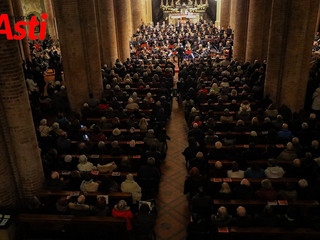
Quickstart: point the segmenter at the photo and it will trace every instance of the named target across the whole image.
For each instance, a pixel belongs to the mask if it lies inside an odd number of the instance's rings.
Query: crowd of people
[[[231,58],[232,54],[233,36],[232,30],[230,27],[226,29],[218,29],[212,22],[208,23],[205,21],[201,21],[196,23],[188,23],[184,24],[178,23],[176,25],[172,24],[158,23],[155,26],[151,25],[142,25],[133,36],[132,40],[130,44],[131,48],[131,58],[144,59],[144,58],[151,59],[169,59],[171,56],[179,59],[179,63],[184,58],[192,60],[199,57],[210,58],[217,55],[224,56]]]
[[[304,111],[293,113],[286,105],[276,108],[268,97],[263,96],[266,62],[242,63],[231,59],[233,34],[231,28],[218,30],[212,23],[202,22],[195,24],[140,26],[131,43],[131,58],[123,62],[117,60],[113,66],[102,65],[103,93],[101,99],[90,98],[84,103],[80,114],[70,112],[64,82],[61,74],[62,68],[59,47],[50,40],[31,45],[32,61],[24,63],[25,74],[45,174],[47,181],[46,189],[53,191],[69,191],[68,195],[45,198],[38,196],[29,203],[31,212],[62,214],[71,214],[77,216],[112,216],[126,219],[126,229],[138,239],[152,239],[156,215],[156,206],[153,200],[157,194],[161,176],[160,165],[165,158],[167,146],[166,141],[170,139],[165,130],[167,122],[170,117],[172,104],[172,90],[174,86],[175,64],[169,61],[177,55],[180,66],[177,85],[177,99],[184,111],[185,119],[189,127],[188,136],[189,145],[183,152],[188,173],[183,191],[188,197],[191,216],[187,231],[189,239],[209,238],[216,233],[218,228],[234,226],[245,227],[259,226],[297,228],[301,226],[319,228],[318,206],[306,211],[291,203],[297,200],[319,200],[320,165],[319,126],[318,116],[320,109],[312,107],[312,112]],[[212,204],[213,200],[262,200],[270,204],[253,207],[249,205],[226,206],[222,204]],[[131,194],[130,199],[116,200],[102,196],[123,191]],[[43,74],[47,69],[54,69],[55,81],[45,84]],[[53,102],[55,118],[46,119],[46,107]],[[226,50],[231,54],[226,57],[221,53]],[[285,201],[282,208],[275,201]],[[194,61],[188,61],[184,56],[192,57]],[[275,182],[284,178],[293,180]]]
[[[192,215],[188,229],[189,239],[209,239],[223,227],[254,227],[258,226],[295,228],[300,227],[319,227],[318,206],[305,209],[291,203],[297,200],[320,200],[319,189],[320,174],[319,161],[320,154],[319,139],[319,121],[315,113],[304,111],[293,113],[284,105],[277,109],[268,98],[263,96],[263,92],[266,64],[257,62],[251,63],[241,63],[236,60],[230,61],[226,59],[216,59],[191,63],[185,62],[180,66],[178,88],[181,103],[185,113],[185,118],[189,127],[188,138],[189,145],[183,153],[189,173],[185,182],[185,188],[184,192],[188,195],[189,205]],[[212,200],[238,200],[263,201],[270,204],[257,206],[246,205],[225,206],[221,203],[212,204]],[[285,201],[284,208],[272,203],[276,201]],[[274,179],[284,180],[275,183]]]
[[[117,60],[112,69],[105,64],[102,68],[102,78],[104,89],[101,99],[94,99],[92,95],[84,104],[80,114],[59,111],[54,121],[45,119],[40,120],[37,129],[38,140],[41,153],[44,171],[47,181],[46,189],[53,191],[69,191],[70,195],[62,196],[54,196],[49,199],[38,197],[36,202],[41,202],[41,204],[35,204],[33,199],[31,204],[33,212],[64,214],[71,214],[77,216],[109,216],[126,218],[126,229],[139,239],[143,237],[152,238],[156,212],[153,200],[157,194],[159,182],[161,177],[160,165],[166,155],[168,137],[165,128],[171,113],[171,96],[173,84],[174,66],[169,60],[164,64],[156,63],[149,61],[128,60],[123,63]],[[131,193],[131,198],[114,202],[112,198],[106,199],[98,195],[109,194],[115,192]],[[61,83],[60,91],[65,89],[63,83]],[[93,196],[87,193],[97,193]],[[147,203],[140,202],[147,199]]]

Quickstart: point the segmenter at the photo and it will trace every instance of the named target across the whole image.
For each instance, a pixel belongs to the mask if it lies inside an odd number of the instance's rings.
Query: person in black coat
[[[153,230],[155,223],[156,216],[154,212],[150,208],[148,204],[144,203],[140,206],[138,213],[135,214],[132,220],[133,230],[136,239],[144,239],[149,240],[147,239],[152,239],[153,231]]]
[[[204,187],[202,186],[201,185],[198,189],[199,192],[192,198],[191,203],[191,207],[192,213],[195,213],[203,217],[210,217],[212,213],[212,201],[211,197],[205,194]]]
[[[244,200],[248,200],[253,198],[254,192],[253,188],[251,187],[250,183],[247,179],[243,179],[238,186],[235,187],[233,192],[236,199]]]
[[[189,174],[186,179],[184,185],[184,194],[188,194],[190,200],[198,193],[200,185],[201,186],[205,186],[206,184],[206,178],[201,175],[200,174],[199,169],[195,167],[193,167],[189,172]]]
[[[197,123],[195,123],[194,125],[193,123],[193,127],[188,133],[188,138],[193,137],[199,144],[203,143],[205,136],[205,135],[201,129],[200,130]]]
[[[185,156],[186,164],[187,167],[189,165],[189,161],[193,159],[200,150],[200,148],[201,147],[197,146],[196,140],[192,137],[190,138],[188,138],[188,143],[189,143],[188,147],[184,150],[182,154]]]
[[[247,213],[246,209],[242,206],[239,206],[236,211],[237,211],[237,215],[233,220],[233,225],[241,227],[251,227],[253,222],[252,220],[253,220],[251,216],[247,214]]]

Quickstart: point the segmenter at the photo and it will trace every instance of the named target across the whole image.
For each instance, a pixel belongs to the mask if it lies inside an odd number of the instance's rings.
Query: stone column
[[[220,23],[220,27],[225,29],[229,26],[230,22],[230,12],[231,0],[221,0],[221,8]]]
[[[319,32],[320,17],[320,4],[318,7],[318,13],[317,20],[316,24],[315,33]]]
[[[147,23],[149,24],[153,21],[152,16],[152,0],[145,0],[146,10],[146,15]]]
[[[12,2],[14,14],[17,17],[24,17],[24,15],[22,7],[21,0],[12,0]],[[22,44],[24,58],[27,59],[31,60],[31,55],[29,45],[28,38],[27,36],[21,40],[21,46]],[[24,26],[22,26],[20,27],[27,31],[26,27]],[[18,21],[20,21],[19,19]]]
[[[247,36],[248,10],[249,12],[249,0],[233,0],[237,2],[235,3],[236,11],[235,22],[234,37],[234,41],[233,54],[234,58],[236,58],[241,61],[245,61],[246,48]]]
[[[221,13],[221,0],[217,0],[216,9],[216,16],[215,27],[219,28],[220,27]]]
[[[146,6],[147,8],[146,1],[145,0],[141,0],[142,8],[142,20],[145,25],[147,22],[147,15]]]
[[[96,10],[99,14],[100,30],[100,34],[101,54],[102,64],[107,64],[111,67],[115,62],[118,57],[118,52],[117,37],[116,26],[115,15],[114,0],[98,0],[98,7]]]
[[[84,51],[86,62],[87,74],[87,78],[89,93],[93,94],[94,98],[100,99],[103,89],[102,83],[101,66],[100,54],[99,41],[97,20],[96,17],[95,0],[88,0],[84,1],[79,1],[80,19],[82,34],[82,38],[84,46]]]
[[[235,27],[236,11],[236,2],[235,0],[231,0],[230,11],[230,24],[229,24],[231,27],[233,31]]]
[[[146,11],[145,10],[143,7],[143,6],[142,2],[146,2],[143,0],[132,0],[131,4],[132,10],[131,8],[132,18],[133,33],[135,33],[140,26],[142,25],[143,19],[142,12]]]
[[[268,61],[265,84],[265,95],[269,95],[272,101],[279,106],[285,103],[294,113],[300,110],[304,107],[305,96],[310,66],[310,61],[312,49],[312,42],[314,35],[314,31],[316,24],[319,0],[293,0],[289,2],[280,0],[274,0],[272,8],[271,24],[268,57]]]
[[[253,62],[257,59],[261,61],[266,60],[267,54],[269,34],[270,23],[271,11],[271,7],[272,1],[268,0],[251,0],[249,6],[248,29],[247,36],[246,57],[246,61]]]
[[[45,0],[44,3],[45,10],[48,16],[47,21],[47,28],[52,39],[55,40],[57,39],[56,27],[55,24],[53,8],[52,4],[52,0]]]
[[[4,208],[9,209],[15,208],[17,206],[18,198],[18,194],[13,173],[12,170],[10,162],[10,156],[8,152],[7,146],[4,135],[3,136],[4,131],[3,127],[6,122],[3,109],[2,108],[0,104],[0,120],[1,124],[0,129],[0,151],[1,155],[0,164],[0,179],[1,183],[0,188],[0,208]]]
[[[130,57],[130,51],[129,42],[132,36],[132,25],[131,8],[131,4],[130,0],[116,0],[114,1],[115,5],[116,19],[117,31],[118,45],[119,53],[119,57],[121,61],[127,60],[125,59]]]
[[[80,22],[79,8],[77,0],[55,0],[54,3],[61,50],[62,54],[62,59],[69,103],[72,110],[76,112],[80,112],[83,103],[87,101],[89,96],[89,93],[87,77],[87,71],[86,62],[90,60],[86,58],[84,46],[85,46],[82,37],[82,32]]]
[[[15,41],[8,41],[3,33],[0,37],[0,89],[1,119],[3,134],[10,145],[6,147],[11,149],[10,156],[11,166],[14,166],[13,172],[17,173],[15,178],[20,180],[18,184],[21,199],[32,197],[43,187],[44,177],[40,155],[32,117],[31,110],[22,67],[22,62],[19,54],[18,43]],[[13,15],[10,0],[2,0],[0,4],[1,11],[5,14]],[[7,189],[7,194],[12,195],[11,189]],[[1,158],[5,158],[5,153],[1,153]],[[1,159],[1,167],[3,163],[6,159]],[[12,177],[4,181],[11,181]]]

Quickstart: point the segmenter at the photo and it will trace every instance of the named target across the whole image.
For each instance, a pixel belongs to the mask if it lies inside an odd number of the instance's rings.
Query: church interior
[[[320,239],[320,25],[320,0],[0,0],[0,235],[0,240],[56,240],[60,239],[161,240],[306,239]]]

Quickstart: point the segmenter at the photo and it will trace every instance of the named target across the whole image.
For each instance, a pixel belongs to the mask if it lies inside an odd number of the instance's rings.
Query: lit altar
[[[203,20],[207,20],[207,15],[206,11],[209,5],[208,4],[208,0],[171,0],[171,3],[169,4],[168,0],[161,0],[161,9],[163,10],[164,20],[168,23],[175,24],[179,22],[182,23],[186,23],[187,21],[195,23],[202,19]]]

